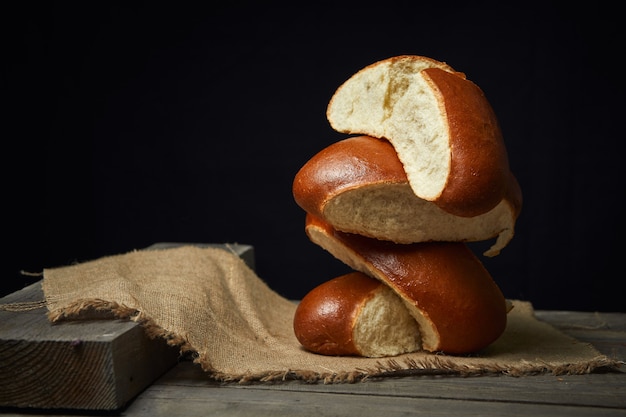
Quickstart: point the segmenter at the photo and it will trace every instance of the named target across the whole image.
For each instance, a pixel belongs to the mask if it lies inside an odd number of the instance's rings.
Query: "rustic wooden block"
[[[179,350],[166,344],[165,340],[148,338],[142,328],[135,322],[120,320],[90,320],[51,324],[46,317],[47,309],[43,306],[25,311],[0,311],[0,407],[41,409],[117,410],[124,407],[127,403],[178,362]],[[4,305],[44,300],[41,281],[0,299],[0,304]],[[253,247],[246,245],[226,245],[228,250],[234,251],[253,268],[254,264]],[[147,249],[159,249],[180,245],[175,243],[162,243],[154,245]],[[206,244],[213,247],[223,245]]]

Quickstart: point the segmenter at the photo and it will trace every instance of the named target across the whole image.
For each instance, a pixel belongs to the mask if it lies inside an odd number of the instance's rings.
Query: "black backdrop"
[[[484,90],[500,119],[513,170],[521,184],[525,199],[515,238],[498,258],[482,259],[507,297],[532,301],[537,308],[624,312],[622,238],[624,234],[622,157],[617,150],[624,140],[624,71],[615,63],[623,53],[624,39],[617,13],[598,2],[578,6],[546,2],[504,6],[504,2],[452,3],[387,1],[382,4],[348,6],[333,2],[252,5],[235,1],[226,6],[171,2],[23,2],[19,9],[4,6],[3,67],[3,98],[10,107],[3,124],[6,247],[3,259],[2,295],[37,280],[21,274],[143,248],[157,242],[243,243],[255,246],[257,274],[275,290],[288,298],[300,298],[316,285],[346,271],[347,267],[307,240],[303,230],[304,212],[292,201],[291,179],[309,157],[344,135],[332,131],[325,118],[326,105],[334,90],[355,71],[377,60],[400,54],[419,54],[442,60],[463,72]],[[483,244],[471,245],[479,252]]]

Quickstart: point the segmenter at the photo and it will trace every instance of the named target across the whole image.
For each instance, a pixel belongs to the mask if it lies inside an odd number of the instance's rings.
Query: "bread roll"
[[[403,166],[413,192],[420,198],[434,203],[443,210],[457,216],[473,217],[493,210],[503,199],[508,190],[510,178],[508,157],[498,122],[490,104],[479,87],[444,63],[420,56],[403,55],[377,62],[360,70],[339,87],[331,98],[327,110],[327,118],[333,128],[342,133],[368,135],[389,140],[394,147]]]
[[[317,244],[355,270],[377,279],[391,288],[403,301],[419,325],[422,347],[425,351],[464,354],[478,351],[498,339],[506,327],[507,304],[501,291],[480,261],[464,243],[446,242],[419,243],[403,245],[336,231],[330,225],[307,213],[305,230],[311,241]]]
[[[502,200],[491,210],[473,217],[461,217],[445,211],[432,202],[416,197],[409,184],[406,173],[393,146],[387,140],[364,136],[348,138],[332,144],[315,155],[303,165],[294,178],[293,193],[296,203],[307,212],[311,213],[329,223],[336,229],[369,237],[401,243],[436,241],[482,241],[497,237],[496,241],[484,255],[495,256],[507,245],[514,235],[515,224],[521,208],[522,200],[520,188],[513,174],[509,172],[506,192]]]
[[[313,352],[326,355],[355,355],[369,357],[395,356],[404,353],[420,350],[420,339],[418,326],[400,299],[391,289],[380,282],[360,272],[353,272],[325,282],[311,290],[299,303],[294,316],[294,333],[303,347]]]

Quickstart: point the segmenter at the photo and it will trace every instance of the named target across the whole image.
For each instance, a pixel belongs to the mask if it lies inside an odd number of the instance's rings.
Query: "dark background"
[[[326,104],[337,87],[357,70],[380,59],[402,54],[420,54],[447,62],[482,88],[500,119],[512,166],[524,192],[524,205],[514,240],[496,259],[481,258],[507,297],[532,301],[536,308],[593,311],[625,311],[623,286],[623,159],[618,150],[624,142],[624,70],[619,63],[625,40],[618,12],[597,1],[579,5],[551,2],[511,4],[392,1],[372,5],[323,2],[285,6],[269,2],[254,6],[235,1],[226,6],[199,6],[195,3],[121,2],[22,2],[20,7],[2,6],[3,36],[2,97],[9,109],[3,113],[3,175],[6,237],[0,296],[38,280],[22,274],[140,249],[157,242],[243,243],[255,246],[257,274],[276,291],[289,298],[300,298],[316,285],[347,271],[347,267],[307,239],[303,229],[304,213],[293,201],[290,187],[296,171],[316,152],[345,136],[332,131],[325,118]],[[478,254],[489,243],[472,245]]]

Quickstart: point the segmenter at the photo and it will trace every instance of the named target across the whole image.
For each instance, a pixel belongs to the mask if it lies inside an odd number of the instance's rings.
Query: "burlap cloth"
[[[507,329],[500,339],[487,349],[471,356],[451,356],[421,352],[386,358],[329,357],[310,353],[302,349],[293,333],[292,322],[296,304],[273,291],[238,256],[223,249],[185,246],[169,249],[131,252],[74,265],[44,270],[43,289],[51,321],[91,318],[98,315],[135,320],[143,325],[150,336],[166,338],[170,344],[180,346],[182,352],[190,352],[196,363],[214,379],[243,382],[294,379],[325,382],[350,382],[375,377],[427,374],[471,375],[497,373],[517,376],[541,373],[568,374],[588,373],[598,369],[614,367],[617,363],[595,350],[591,345],[577,341],[534,317],[532,306],[528,302],[514,301],[514,309],[509,313]]]

